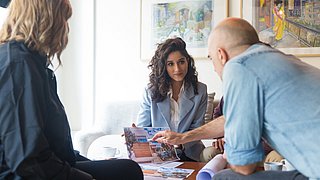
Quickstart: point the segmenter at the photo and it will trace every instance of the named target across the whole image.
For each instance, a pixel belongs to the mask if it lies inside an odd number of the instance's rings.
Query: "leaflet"
[[[142,170],[144,175],[144,179],[152,180],[154,176],[155,177],[158,177],[155,179],[163,179],[170,180],[168,179],[180,180],[184,179],[191,175],[194,170],[193,169],[175,168],[165,167],[161,167],[144,164],[139,164]]]
[[[167,130],[170,128],[164,127],[124,127],[124,134],[129,158],[137,162],[141,162],[162,163],[169,162],[179,160],[176,150],[173,145],[166,144],[162,143],[159,143],[155,141],[151,141],[152,137],[159,131]]]

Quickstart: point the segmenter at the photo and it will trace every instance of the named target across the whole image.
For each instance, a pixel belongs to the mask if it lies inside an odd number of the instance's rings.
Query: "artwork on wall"
[[[320,0],[241,0],[241,10],[240,10],[242,17],[252,23],[259,35],[260,40],[267,43],[276,48],[280,49],[281,51],[303,57],[312,56],[320,56]]]
[[[169,38],[180,37],[186,42],[188,52],[195,58],[203,58],[207,56],[207,40],[211,30],[216,22],[228,16],[227,4],[227,0],[160,0],[141,0],[141,60],[150,60],[156,48],[157,44],[162,42]]]

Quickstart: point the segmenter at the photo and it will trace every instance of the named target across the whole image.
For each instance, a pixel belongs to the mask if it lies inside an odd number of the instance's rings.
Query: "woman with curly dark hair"
[[[186,43],[180,38],[174,38],[172,39],[168,39],[164,42],[159,44],[148,66],[151,70],[149,77],[149,84],[145,89],[143,98],[137,120],[137,126],[144,127],[168,127],[173,131],[181,133],[194,129],[200,126],[204,123],[204,117],[207,105],[207,87],[204,83],[198,82],[197,72],[194,64],[194,60],[188,53],[186,49]],[[201,141],[195,141],[179,146],[178,155],[181,160],[190,161],[199,161],[200,154],[204,147]]]

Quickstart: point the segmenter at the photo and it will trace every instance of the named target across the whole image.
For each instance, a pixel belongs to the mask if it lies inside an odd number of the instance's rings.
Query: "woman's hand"
[[[132,123],[131,127],[132,125],[132,127],[136,127],[135,123]],[[125,136],[124,135],[124,134],[125,133],[121,134],[121,137]]]

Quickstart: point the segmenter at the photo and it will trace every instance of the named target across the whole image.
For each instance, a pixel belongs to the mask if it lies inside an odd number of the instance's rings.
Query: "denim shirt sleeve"
[[[264,153],[261,140],[263,125],[263,107],[264,101],[262,84],[257,76],[241,62],[232,60],[227,63],[224,69],[223,78],[224,105],[223,110],[226,119],[225,128],[225,140],[226,142],[225,147],[228,162],[233,165],[246,165],[261,161],[264,157]]]

